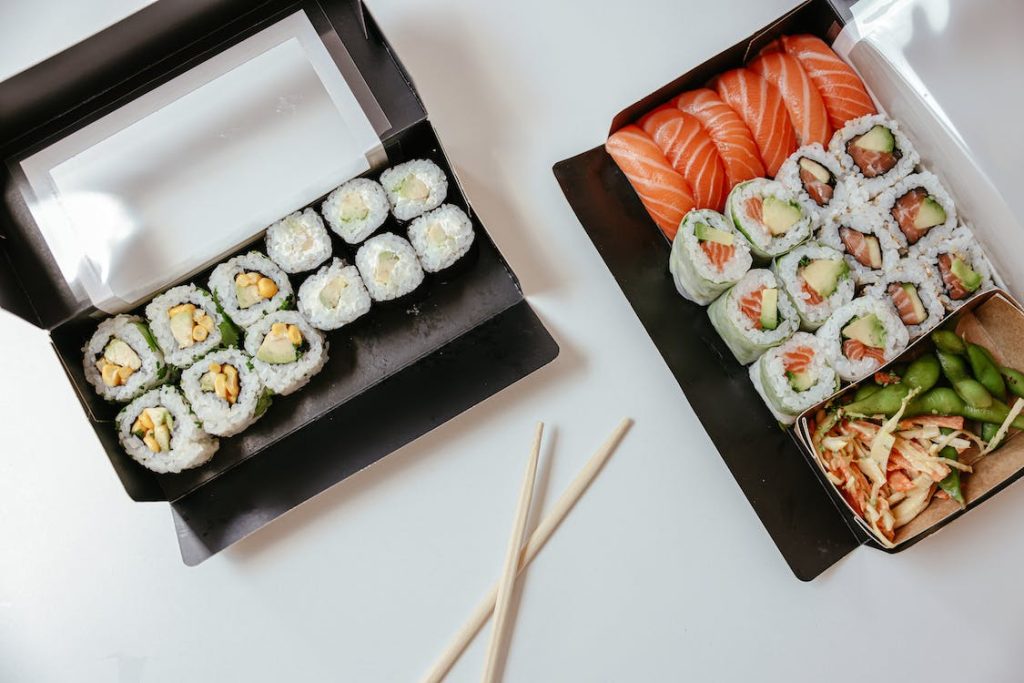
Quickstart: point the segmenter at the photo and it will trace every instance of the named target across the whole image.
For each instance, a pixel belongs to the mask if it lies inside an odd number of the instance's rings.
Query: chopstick
[[[499,661],[498,654],[508,629],[508,615],[517,574],[519,554],[524,539],[527,519],[532,499],[543,432],[543,423],[538,423],[535,433],[532,449],[529,456],[514,520],[513,529],[507,548],[501,577],[497,588],[493,627],[485,661],[484,673],[482,679],[482,683],[492,683],[496,680]]]
[[[613,453],[633,423],[632,419],[626,418],[616,428],[599,449],[584,466],[530,536],[529,540],[520,552],[518,571],[522,572],[537,555]],[[496,604],[498,589],[496,584],[490,590],[422,681],[426,683],[440,683],[456,661],[486,622]]]

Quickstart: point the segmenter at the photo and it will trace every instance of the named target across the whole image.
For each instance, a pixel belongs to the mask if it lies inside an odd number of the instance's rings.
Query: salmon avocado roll
[[[811,242],[799,246],[792,251],[776,260],[772,268],[784,291],[793,304],[799,316],[802,330],[813,331],[822,325],[835,309],[853,300],[855,286],[843,254],[834,248]]]
[[[767,350],[782,343],[796,331],[799,321],[796,311],[787,296],[780,292],[779,282],[770,270],[756,269],[748,272],[732,287],[709,306],[708,314],[713,326],[739,362],[745,365],[751,363]]]
[[[917,152],[895,122],[881,115],[870,115],[850,121],[840,130],[835,133],[829,145],[829,151],[837,157],[844,171],[852,175],[872,198],[911,173],[919,161]]]
[[[957,224],[956,209],[950,196],[935,175],[929,172],[919,172],[911,175],[898,182],[894,187],[885,191],[876,198],[875,203],[886,220],[890,222],[892,231],[902,235],[909,247],[920,244],[922,248],[948,240]]]
[[[945,310],[940,300],[940,293],[935,280],[927,264],[915,258],[906,258],[885,273],[877,283],[866,290],[867,293],[881,299],[887,298],[891,301],[902,321],[906,325],[911,339],[917,338],[940,323],[945,314]]]
[[[678,291],[683,297],[700,305],[707,305],[741,278],[750,268],[752,261],[747,242],[724,216],[712,210],[693,210],[686,215],[673,241],[669,262],[669,267]]]
[[[826,212],[843,202],[847,196],[848,184],[841,181],[843,174],[837,159],[826,151],[820,144],[814,143],[800,148],[790,156],[782,166],[776,178],[780,182],[795,195],[807,213],[815,219],[814,223],[820,223]]]
[[[787,252],[808,238],[811,232],[811,218],[793,193],[780,183],[766,179],[755,179],[737,185],[729,194],[726,210],[736,227],[748,240],[753,256],[762,262],[766,262]]]
[[[939,299],[946,310],[953,311],[975,294],[993,287],[993,272],[990,264],[970,229],[965,226],[961,226],[952,232],[949,238],[937,244],[921,245],[912,249],[911,254],[918,257],[928,265],[932,280],[939,291]]]
[[[862,296],[836,310],[816,334],[822,343],[831,362],[840,378],[849,381],[856,381],[870,374],[900,354],[907,346],[909,339],[908,331],[890,302],[871,296]]]
[[[863,205],[838,212],[829,216],[819,232],[819,241],[842,252],[855,282],[858,286],[874,284],[886,272],[899,262],[901,248],[905,248],[905,243],[893,230],[882,214],[873,205]]]
[[[811,333],[798,332],[779,346],[768,350],[750,367],[749,372],[752,383],[776,419],[786,425],[792,424],[802,412],[826,399],[839,388],[839,380],[829,360],[821,341]]]

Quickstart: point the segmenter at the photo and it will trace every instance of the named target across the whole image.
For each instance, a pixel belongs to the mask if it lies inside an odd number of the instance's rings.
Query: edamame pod
[[[950,473],[939,483],[939,487],[945,492],[962,507],[965,507],[965,501],[962,491],[960,473],[956,468],[950,468]],[[940,452],[940,456],[947,459],[958,460],[958,455],[956,450],[950,446],[946,446]]]
[[[1014,369],[1006,367],[1000,367],[999,370],[1004,379],[1005,383],[1012,393],[1019,397],[1024,397],[1024,374]]]
[[[937,349],[946,353],[955,354],[963,354],[966,350],[963,340],[954,333],[948,330],[937,330],[931,333],[932,340]]]
[[[957,394],[969,405],[975,408],[989,408],[992,404],[992,397],[987,390],[981,383],[970,376],[966,362],[962,356],[937,350],[936,355],[944,374],[954,388]]]
[[[853,398],[854,403],[859,402],[881,390],[883,387],[872,382],[868,382],[861,385],[855,392]]]
[[[1000,426],[999,424],[985,422],[981,426],[981,432],[980,437],[986,444],[990,443],[995,438]]]
[[[896,413],[913,388],[903,382],[883,387],[861,400],[849,404],[843,409],[846,414],[865,415],[865,416],[880,415],[890,416]]]
[[[987,349],[977,344],[967,343],[967,357],[974,376],[992,396],[1002,401],[1006,400],[1006,385],[995,363]]]
[[[938,380],[941,371],[939,359],[933,354],[929,353],[921,356],[910,363],[903,375],[903,383],[924,392],[932,388]]]

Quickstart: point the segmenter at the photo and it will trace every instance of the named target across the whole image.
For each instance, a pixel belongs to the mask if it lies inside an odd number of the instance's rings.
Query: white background
[[[1024,542],[1016,521],[1024,507],[1024,487],[1014,486],[950,527],[897,557],[862,548],[811,584],[797,582],[766,534],[566,203],[550,172],[551,163],[601,142],[615,111],[780,15],[790,2],[647,0],[601,9],[588,0],[506,2],[375,0],[371,8],[413,76],[473,202],[563,351],[557,362],[343,483],[196,569],[181,565],[167,506],[129,501],[91,431],[43,333],[6,314],[0,315],[0,677],[4,681],[412,681],[425,671],[498,574],[533,423],[544,419],[550,434],[542,465],[541,503],[549,505],[620,417],[633,416],[638,423],[610,464],[526,574],[507,665],[506,681],[860,680],[1019,680],[1024,599],[1020,584]],[[3,3],[0,73],[10,74],[60,46],[43,18]],[[125,13],[132,2],[97,2],[79,26],[82,35]],[[461,659],[450,681],[477,680],[487,633]]]

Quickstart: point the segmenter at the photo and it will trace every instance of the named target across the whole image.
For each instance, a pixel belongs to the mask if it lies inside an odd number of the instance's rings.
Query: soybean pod
[[[1024,374],[1014,369],[1007,367],[1000,367],[999,370],[1011,392],[1017,396],[1024,398]]]
[[[936,354],[943,373],[949,381],[959,396],[970,406],[976,408],[989,408],[992,404],[993,398],[984,385],[970,375],[967,364],[962,356],[937,350]]]
[[[962,492],[960,472],[954,468],[950,468],[950,473],[939,483],[939,487],[944,491],[963,508],[965,505],[965,500]],[[941,457],[955,461],[958,461],[958,453],[952,446],[946,446],[940,452]]]
[[[977,344],[968,343],[966,347],[968,360],[975,379],[988,391],[990,395],[1002,401],[1006,400],[1006,386],[996,364],[987,349]]]
[[[962,354],[966,352],[966,348],[963,340],[950,330],[937,330],[931,333],[931,338],[937,349],[946,353],[953,354]]]

